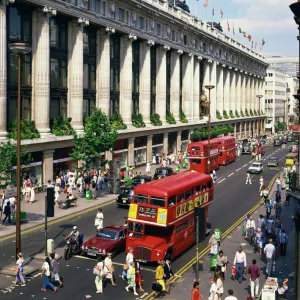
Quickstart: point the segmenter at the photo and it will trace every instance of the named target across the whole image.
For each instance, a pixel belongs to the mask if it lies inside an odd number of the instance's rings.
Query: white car
[[[257,173],[257,174],[262,172],[263,170],[263,166],[261,162],[253,162],[248,169],[249,172],[252,173]]]

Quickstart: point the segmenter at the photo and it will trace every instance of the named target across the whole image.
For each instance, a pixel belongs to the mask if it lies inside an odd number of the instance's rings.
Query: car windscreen
[[[127,195],[132,195],[133,191],[132,189],[121,189],[121,190],[120,194]]]
[[[269,161],[277,161],[279,159],[276,157],[273,157],[269,158]]]
[[[145,183],[145,179],[143,178],[133,178],[133,183],[137,184],[141,184]]]
[[[97,231],[96,236],[100,238],[108,239],[113,240],[117,240],[118,238],[118,232],[113,231],[104,229],[100,229],[102,230]]]
[[[260,164],[251,164],[251,167],[255,168],[259,168],[260,166]]]
[[[168,171],[169,170],[163,169],[158,169],[154,172],[157,174],[162,175],[166,175]]]

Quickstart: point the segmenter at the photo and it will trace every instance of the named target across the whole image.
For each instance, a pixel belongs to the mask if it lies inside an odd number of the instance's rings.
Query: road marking
[[[226,178],[223,179],[218,182],[219,183],[223,182]]]
[[[236,172],[242,169],[240,168],[236,170]]]
[[[245,167],[249,164],[246,164],[242,167]]]
[[[33,277],[35,278],[42,274],[43,273],[37,273],[39,274],[35,274]]]
[[[227,176],[229,177],[233,175],[235,174],[233,173],[232,173]]]

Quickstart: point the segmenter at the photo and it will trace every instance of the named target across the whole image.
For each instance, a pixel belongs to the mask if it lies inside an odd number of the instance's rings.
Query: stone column
[[[96,60],[96,91],[97,89],[96,98],[96,107],[101,109],[108,117],[110,113],[110,34],[100,29],[96,33],[96,55],[97,53]]]
[[[230,104],[230,71],[227,67],[226,69],[224,69],[225,74],[224,79],[224,106],[223,110],[225,110],[229,116]],[[223,111],[221,112],[221,115],[223,115]]]
[[[247,122],[248,121],[244,122],[244,134],[246,137],[247,133]]]
[[[234,125],[234,137],[237,138],[237,126],[235,122]]]
[[[150,124],[150,114],[151,92],[150,88],[151,84],[151,66],[150,47],[147,41],[140,43],[140,96],[139,100],[140,98],[139,112],[142,114],[145,124],[148,125]]]
[[[153,135],[148,135],[147,138],[147,152],[146,156],[147,158],[147,162],[151,163],[152,161],[153,152],[152,150],[152,146],[153,142],[152,144]]]
[[[83,132],[83,27],[78,25],[77,21],[69,21],[68,28],[68,50],[69,48],[68,57],[68,114],[72,119],[72,125],[74,129],[78,132]]]
[[[48,183],[48,180],[52,180],[50,181],[52,182],[54,178],[53,175],[53,158],[54,150],[47,150],[43,152],[43,183],[46,184]]]
[[[236,109],[239,115],[240,115],[241,107],[242,107],[241,90],[241,73],[236,70],[236,80],[237,78],[236,85]]]
[[[242,109],[243,113],[245,113],[246,105],[246,78],[244,74],[242,73],[241,72],[241,77],[242,81],[241,86],[242,84],[241,89],[241,94],[242,100],[241,111]]]
[[[164,133],[163,138],[163,153],[167,153],[168,151],[168,134],[170,133]]]
[[[210,108],[210,114],[212,119],[215,119],[216,117],[216,104],[217,106],[216,99],[216,93],[217,75],[217,62],[215,61],[213,61],[211,67],[210,84],[215,86],[211,91],[211,96],[210,103],[211,101]]]
[[[194,130],[188,130],[188,145],[191,141],[191,135],[193,131]]]
[[[0,139],[5,139],[7,135],[6,127],[7,125],[7,68],[7,43],[6,20],[6,5],[4,0],[0,4],[0,108],[1,106],[0,113]]]
[[[250,89],[250,78],[247,74],[246,72],[245,74],[246,85],[245,94],[245,98],[246,96],[245,101],[246,105],[245,106],[245,111],[247,108],[249,114],[251,106],[250,97],[249,91]]]
[[[182,60],[183,66],[182,65],[183,79],[182,88],[183,92],[182,103],[182,108],[188,121],[192,120],[193,112],[193,83],[194,60],[194,56],[192,55],[184,55]]]
[[[166,49],[162,46],[156,48],[156,71],[157,72],[156,77],[156,113],[160,115],[160,118],[163,124],[166,124],[166,80],[167,82],[166,73]]]
[[[43,11],[34,10],[32,17],[32,67],[32,118],[35,122],[36,127],[40,133],[42,137],[50,134],[50,128],[49,124],[50,118],[50,45],[49,15],[41,13]]]
[[[134,144],[135,138],[129,138],[128,141],[128,166],[134,166]]]
[[[200,63],[199,61],[203,58],[199,57],[195,57],[194,60],[194,65],[193,82],[194,80],[193,87],[193,92],[194,90],[193,97],[193,120],[195,121],[199,120],[200,112],[200,96],[201,92],[200,88]]]
[[[234,70],[231,70],[230,73],[231,73],[230,90],[230,110],[232,110],[233,114],[235,114],[236,98],[236,74]],[[229,69],[231,68],[230,66]]]
[[[255,109],[257,112],[258,114],[258,98],[256,97],[258,94],[258,81],[256,77],[254,77],[254,96],[253,94],[255,103]]]
[[[221,66],[220,66],[216,69],[218,70],[217,85],[216,84],[217,90],[217,105],[216,110],[218,110],[222,116],[224,108],[224,68]]]
[[[120,114],[122,115],[124,122],[128,127],[132,127],[132,41],[127,35],[121,36],[120,49],[120,55],[121,53],[120,62]]]
[[[181,53],[175,50],[174,49],[171,53],[171,94],[170,107],[170,111],[174,116],[176,121],[179,121],[180,99],[180,62],[179,55],[181,55]]]
[[[177,150],[176,154],[178,154],[181,150],[181,137],[182,131],[178,131],[177,133],[176,146],[176,152]]]

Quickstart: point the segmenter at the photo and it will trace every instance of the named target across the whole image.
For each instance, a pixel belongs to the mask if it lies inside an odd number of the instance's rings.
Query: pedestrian
[[[261,229],[262,229],[262,226],[263,228],[266,224],[265,217],[264,219],[263,215],[260,214],[260,215],[258,219],[258,226],[257,227]]]
[[[276,203],[282,202],[281,201],[281,193],[278,191],[277,190],[275,197],[275,199]]]
[[[224,292],[224,286],[223,281],[224,279],[221,272],[217,272],[216,275],[217,280],[216,281],[217,292],[218,300],[221,300]]]
[[[281,295],[286,295],[286,294],[288,290],[288,278],[285,278],[281,287],[279,288],[278,289],[278,294]]]
[[[164,269],[165,261],[162,260],[158,262],[159,264],[157,268],[156,267],[155,276],[156,282],[161,286],[161,290],[158,294],[157,296],[165,296],[166,289],[165,282],[165,277]]]
[[[3,212],[5,216],[5,217],[2,222],[2,224],[4,224],[7,218],[9,224],[10,222],[11,224],[11,210],[10,201],[7,201],[6,205],[4,207]]]
[[[30,189],[30,200],[29,200],[31,204],[35,201],[35,188],[33,184],[32,187]]]
[[[29,184],[28,185],[28,181],[25,188],[25,199],[26,203],[29,203],[30,199],[31,188]]]
[[[201,293],[199,289],[199,282],[194,282],[193,287],[193,289],[191,295],[191,300],[199,300],[201,298],[203,300],[205,300]]]
[[[17,259],[15,267],[16,275],[15,281],[13,281],[14,284],[18,284],[16,283],[21,282],[21,286],[23,287],[26,286],[26,285],[24,277],[23,272],[24,261],[23,256],[21,252],[20,251],[17,255],[18,259]]]
[[[166,293],[169,294],[170,292],[171,283],[170,280],[171,276],[174,276],[174,274],[171,268],[170,261],[171,260],[166,260],[164,267],[165,278],[166,286]]]
[[[41,289],[42,291],[46,291],[47,287],[51,288],[54,292],[57,292],[57,288],[51,283],[49,279],[50,275],[50,261],[49,257],[46,257],[45,261],[42,266],[42,271],[41,278],[43,278],[43,285]]]
[[[96,216],[94,225],[96,226],[97,230],[99,230],[103,228],[103,218],[104,220],[103,212],[101,208],[99,208],[97,213]]]
[[[248,231],[249,243],[251,244],[253,241],[254,236],[256,228],[255,221],[254,221],[252,216],[249,216],[251,217],[247,220],[246,225],[247,233]]]
[[[267,221],[268,223],[268,220],[271,216],[272,209],[273,207],[271,203],[269,203],[265,205],[266,209],[266,213]]]
[[[52,274],[52,279],[53,277],[55,281],[59,283],[60,287],[64,286],[63,285],[63,284],[60,277],[59,272],[59,270],[58,263],[55,257],[55,253],[51,253],[50,258],[51,256],[51,260],[50,262]]]
[[[101,256],[98,256],[98,262],[96,266],[95,265],[94,270],[93,272],[95,276],[96,274],[95,281],[96,289],[97,289],[96,293],[103,293],[103,285],[104,269],[104,265]]]
[[[59,197],[61,189],[59,185],[57,183],[54,188],[54,195],[55,199],[54,197],[54,201],[58,206],[59,201]]]
[[[133,248],[129,247],[128,252],[128,254],[126,256],[126,268],[125,265],[122,272],[122,276],[121,276],[123,280],[128,280],[128,276],[127,278],[128,272],[129,267],[130,269],[131,264],[134,260],[133,252]]]
[[[233,290],[231,289],[228,290],[228,296],[223,300],[239,300],[234,296],[233,295]]]
[[[258,249],[259,254],[262,255],[263,241],[263,233],[259,227],[256,232],[256,237],[255,235],[256,241],[256,252]]]
[[[279,176],[276,180],[277,189],[277,193],[278,191],[280,194],[281,190],[281,180]]]
[[[260,176],[259,182],[260,184],[259,191],[261,191],[263,186],[264,186],[264,181],[263,176]]]
[[[62,191],[64,191],[66,184],[63,176],[61,176],[61,183],[60,187]]]
[[[218,252],[218,242],[215,236],[215,233],[213,233],[209,240],[209,244],[211,247],[210,254],[208,255],[216,255]]]
[[[249,170],[247,172],[246,180],[246,184],[249,184],[247,183],[252,184],[251,179],[251,174]]]
[[[267,264],[266,269],[267,277],[271,277],[273,262],[273,258],[275,261],[275,256],[276,250],[274,244],[273,246],[273,241],[274,240],[270,239],[268,244],[265,246],[264,250],[265,256],[266,254]]]
[[[260,270],[257,266],[256,263],[256,259],[254,259],[252,260],[252,264],[248,269],[248,274],[250,274],[250,286],[251,296],[253,299],[259,297],[259,282]]]
[[[285,231],[283,228],[279,234],[279,238],[280,248],[281,256],[285,256],[286,254],[286,249],[288,242],[288,236]]]
[[[220,250],[218,255],[217,258],[217,267],[216,271],[218,271],[222,273],[223,280],[224,278],[225,280],[225,275],[226,269],[228,262],[228,260],[226,256],[224,256],[224,254],[222,250]]]
[[[244,229],[245,231],[245,236],[248,237],[248,231],[246,227],[246,225],[249,219],[250,219],[250,215],[248,213],[244,221],[243,231]]]
[[[242,282],[243,278],[243,271],[247,266],[246,258],[246,254],[243,251],[242,247],[239,247],[237,252],[236,252],[233,264],[235,266],[236,270],[236,276],[240,284]]]
[[[147,162],[146,167],[146,174],[149,175],[150,175],[151,171],[151,166],[150,162]]]
[[[275,221],[275,233],[276,237],[279,237],[279,234],[282,228],[282,223],[279,217],[277,217]]]
[[[269,234],[273,231],[274,227],[274,221],[272,216],[270,216],[267,218],[266,227]]]
[[[138,287],[140,292],[144,292],[143,287],[142,289],[143,280],[140,267],[140,263],[135,259],[134,260],[136,274],[136,278],[135,282]]]
[[[97,186],[95,181],[93,181],[92,184],[92,197],[95,201],[96,197],[96,186]]]
[[[136,284],[135,282],[136,276],[135,263],[133,262],[131,262],[130,268],[128,270],[128,286],[125,287],[125,290],[126,288],[127,292],[129,292],[129,288],[133,288],[134,294],[135,295],[137,296],[138,295],[136,291]]]
[[[56,176],[55,183],[57,185],[60,187],[61,185],[61,178],[58,176]]]
[[[214,278],[210,278],[209,280],[211,287],[210,285],[209,296],[208,300],[218,300],[217,290],[217,286],[215,282]]]
[[[107,256],[104,261],[104,266],[105,274],[106,278],[111,280],[112,287],[117,285],[114,283],[114,267],[112,261],[112,253],[107,253]]]

